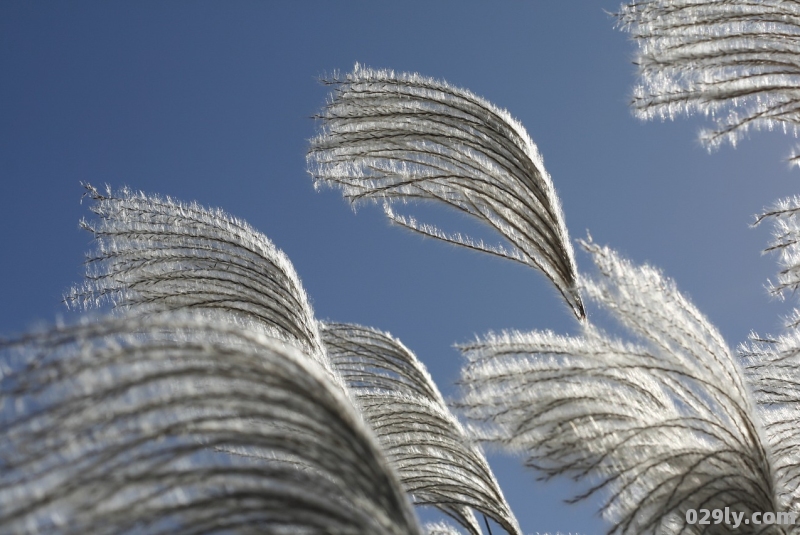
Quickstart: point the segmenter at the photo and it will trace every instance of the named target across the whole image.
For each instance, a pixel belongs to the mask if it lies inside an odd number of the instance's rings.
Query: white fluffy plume
[[[584,280],[585,293],[607,310],[634,336],[631,342],[620,341],[586,323],[581,336],[565,337],[548,332],[510,333],[494,336],[462,347],[469,361],[462,376],[465,391],[463,402],[483,438],[527,453],[528,463],[548,477],[563,474],[585,483],[588,489],[578,499],[597,493],[605,497],[604,516],[613,523],[612,533],[638,534],[707,533],[707,526],[686,524],[686,509],[725,509],[749,512],[786,510],[776,490],[772,459],[764,443],[760,420],[746,387],[742,371],[716,329],[678,292],[673,283],[650,266],[636,267],[607,248],[586,243],[600,272],[598,280]],[[779,526],[769,533],[784,533]]]
[[[3,373],[0,382],[0,529],[3,533],[124,534],[198,534],[203,533],[420,534],[412,509],[373,436],[348,399],[320,365],[293,347],[254,331],[175,313],[113,319],[90,325],[55,329],[2,344]],[[224,452],[232,448],[260,452],[260,456],[238,456]]]
[[[128,315],[175,310],[193,310],[201,313],[224,315],[230,321],[234,320],[267,330],[269,334],[293,343],[327,367],[312,309],[291,262],[268,238],[242,221],[218,210],[124,189],[117,193],[108,189],[104,193],[86,184],[88,194],[93,201],[90,209],[99,217],[82,221],[82,226],[94,235],[95,250],[87,257],[86,282],[69,293],[66,298],[68,304],[97,305],[105,298]]]
[[[392,467],[417,504],[437,506],[470,528],[473,533],[481,533],[470,506],[492,517],[512,534],[520,531],[480,451],[469,443],[421,363],[399,343],[379,332],[347,326],[318,324],[290,260],[261,233],[221,211],[125,190],[118,194],[100,192],[89,186],[88,190],[94,201],[92,209],[100,218],[82,224],[95,235],[96,248],[88,260],[87,281],[68,296],[70,302],[96,303],[100,298],[109,298],[118,308],[133,317],[167,311],[194,311],[212,321],[229,323],[277,337],[313,356],[341,389],[351,395],[367,425],[374,429]],[[369,350],[386,364],[395,356],[406,359],[402,372],[410,382],[390,384],[383,368],[373,365],[362,366],[359,381],[372,387],[369,391],[345,383],[343,375],[351,382],[353,370],[340,363],[347,361],[354,365],[363,354],[352,351]],[[387,415],[415,411],[415,419],[390,422]],[[258,459],[261,452],[240,448],[227,450]],[[320,328],[327,332],[325,344],[320,337]],[[427,390],[412,393],[411,385]]]
[[[797,424],[800,420],[800,329],[800,313],[796,308],[786,323],[785,332],[775,338],[766,338],[753,335],[751,343],[740,348],[740,352],[745,360],[748,377],[759,405],[771,451],[775,452],[775,471],[782,493],[781,500],[800,514],[800,430]],[[773,240],[765,251],[778,253],[779,273],[771,288],[772,293],[779,296],[796,293],[800,283],[800,198],[795,197],[778,201],[757,218],[756,224],[766,221],[773,222]]]
[[[632,105],[639,117],[650,118],[656,116],[672,118],[676,113],[704,112],[718,118],[716,128],[703,134],[702,138],[707,145],[714,146],[725,140],[734,143],[749,127],[764,128],[782,127],[796,132],[800,121],[800,4],[794,1],[776,0],[643,0],[624,5],[618,17],[640,46],[636,61],[641,79],[634,92]]]
[[[459,422],[452,414],[424,366],[410,350],[389,334],[357,325],[329,323],[324,325],[321,332],[334,368],[342,375],[356,398],[366,420],[370,423],[400,479],[417,504],[434,505],[455,519],[474,535],[483,533],[471,510],[478,511],[492,518],[510,534],[519,535],[521,531],[479,447],[470,441]]]
[[[322,132],[312,140],[308,158],[310,171],[316,182],[340,187],[350,201],[383,199],[386,214],[392,221],[417,232],[452,243],[507,258],[541,270],[553,283],[579,318],[584,316],[583,306],[575,285],[576,271],[574,257],[557,195],[537,149],[524,128],[505,111],[466,90],[416,74],[400,74],[385,70],[372,70],[356,65],[356,70],[342,78],[329,81],[334,87],[332,99],[321,114]],[[434,227],[394,213],[391,203],[398,200],[438,201],[474,217],[499,232],[507,241],[507,246],[490,246],[459,234],[449,235]]]
[[[800,335],[794,327],[791,333],[784,334],[776,339],[756,339],[739,349],[744,360],[749,381],[752,386],[769,446],[769,450],[773,453],[773,464],[778,492],[777,499],[782,507],[800,515],[800,430],[797,425],[800,420],[800,343]]]
[[[779,269],[777,280],[771,287],[771,294],[781,297],[788,293],[795,293],[800,286],[800,198],[796,196],[780,200],[770,207],[756,219],[755,225],[769,219],[773,224],[773,238],[765,252],[777,253]],[[798,322],[792,321],[789,326],[797,326]]]

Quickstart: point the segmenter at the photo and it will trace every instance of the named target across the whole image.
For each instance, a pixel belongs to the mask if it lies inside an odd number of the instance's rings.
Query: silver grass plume
[[[124,189],[116,193],[107,188],[104,194],[87,184],[87,193],[94,202],[89,209],[99,217],[93,220],[82,220],[81,225],[93,234],[95,247],[86,260],[86,283],[71,290],[65,299],[68,304],[96,305],[105,299],[130,315],[175,310],[189,310],[218,315],[267,330],[269,334],[293,343],[327,367],[313,312],[295,270],[285,254],[274,246],[268,238],[244,222],[219,210]]]
[[[766,339],[752,335],[750,343],[742,345],[739,350],[746,367],[746,372],[757,402],[770,450],[773,454],[773,466],[779,492],[777,499],[782,509],[792,511],[800,518],[800,430],[797,425],[800,420],[800,343],[800,335],[795,329],[774,339]]]
[[[800,219],[800,197],[797,196],[780,200],[755,219],[755,226],[766,220],[771,220],[773,224],[773,238],[764,253],[778,253],[779,270],[776,283],[771,284],[770,292],[777,297],[781,297],[790,292],[795,293],[800,287]],[[791,320],[787,327],[792,328],[800,325],[800,317],[795,311],[795,319]]]
[[[309,170],[316,183],[339,187],[349,201],[384,200],[384,212],[395,223],[428,236],[519,262],[542,271],[551,280],[578,318],[584,318],[583,304],[575,286],[576,267],[559,200],[538,150],[523,127],[505,111],[468,91],[438,80],[417,75],[365,68],[357,65],[351,74],[325,82],[335,87],[332,98],[321,114],[322,130],[312,141],[308,156]],[[474,217],[499,232],[507,241],[507,246],[490,246],[459,234],[449,235],[434,227],[394,213],[392,203],[399,200],[438,201]]]
[[[702,133],[701,140],[712,148],[726,140],[733,143],[750,127],[771,129],[778,126],[796,133],[800,121],[800,4],[794,1],[776,0],[640,0],[623,6],[618,16],[622,26],[629,31],[640,47],[636,57],[641,81],[634,90],[632,104],[637,115],[649,119],[656,116],[673,118],[676,113],[702,112],[716,118],[716,128]]]
[[[99,220],[82,222],[82,226],[93,232],[96,247],[87,260],[87,281],[81,286],[73,289],[67,297],[67,303],[97,304],[104,298],[129,315],[151,314],[160,311],[195,311],[211,321],[233,322],[243,329],[262,331],[297,346],[328,370],[334,382],[350,395],[354,394],[331,364],[306,295],[289,259],[263,235],[245,223],[221,211],[124,189],[116,195],[109,188],[104,194],[87,184],[87,191],[94,202],[91,208]],[[425,467],[414,470],[401,463],[402,456],[394,455],[389,461],[407,487],[422,488],[418,480]],[[496,506],[483,504],[485,510],[498,514],[498,520],[508,526],[517,526],[498,488],[499,501]],[[224,451],[255,458],[262,455],[257,451],[239,448]],[[403,396],[388,390],[383,391],[385,406]],[[400,438],[408,451],[422,446],[413,444],[410,435]],[[368,410],[361,414],[369,426],[380,427]],[[435,504],[437,497],[433,490],[423,495],[425,504]],[[461,482],[478,492],[484,489],[465,477]],[[454,512],[448,501],[441,504],[443,509]],[[429,388],[441,398],[429,377]],[[438,497],[450,500],[459,493],[452,491],[451,495]],[[486,500],[496,497],[490,492]],[[447,410],[442,400],[439,407]],[[423,439],[419,433],[412,438]]]
[[[519,535],[521,531],[482,452],[467,436],[461,425],[449,409],[422,362],[398,340],[387,333],[353,324],[325,323],[320,330],[334,369],[344,378],[365,418],[371,426],[402,483],[417,505],[434,505],[463,525],[472,535],[480,535],[482,531],[472,511],[478,511],[492,518],[510,534]]]
[[[105,320],[98,323],[57,328],[2,343],[0,392],[0,529],[3,533],[134,534],[268,533],[273,534],[420,534],[413,511],[374,438],[346,396],[320,365],[293,347],[257,332],[201,318],[173,313]],[[262,451],[259,458],[232,455],[218,451],[230,448]]]
[[[771,450],[775,453],[775,473],[785,493],[782,498],[791,509],[800,514],[800,431],[797,424],[800,418],[800,314],[796,307],[788,319],[784,333],[772,339],[751,335],[751,344],[743,345],[740,349],[755,396],[760,408]],[[788,293],[795,293],[800,285],[800,237],[800,197],[781,199],[757,218],[756,225],[768,219],[773,223],[773,239],[765,252],[778,252],[779,271],[776,282],[771,285],[771,292],[775,295],[781,297]]]
[[[633,266],[610,249],[584,242],[598,268],[599,278],[580,282],[587,296],[607,310],[633,335],[630,343],[610,336],[586,322],[580,336],[560,336],[551,332],[509,333],[491,336],[461,347],[469,361],[462,374],[465,407],[479,437],[528,455],[528,464],[548,478],[564,474],[584,483],[587,490],[574,500],[596,495],[604,497],[603,515],[612,523],[609,533],[627,534],[730,533],[731,525],[687,525],[686,509],[730,509],[745,512],[786,511],[773,471],[773,458],[765,445],[760,420],[745,383],[743,373],[720,334],[675,287],[674,283],[650,266]],[[785,533],[782,526],[741,526],[735,533]]]

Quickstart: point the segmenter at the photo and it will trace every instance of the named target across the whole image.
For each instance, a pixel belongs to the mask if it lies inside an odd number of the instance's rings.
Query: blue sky
[[[760,255],[769,237],[768,227],[749,229],[752,216],[777,199],[798,192],[797,174],[784,162],[796,142],[782,133],[754,133],[734,150],[728,145],[709,155],[696,140],[703,118],[643,123],[632,117],[627,103],[635,79],[634,46],[606,12],[618,9],[618,2],[605,0],[484,2],[475,0],[399,1],[395,2],[254,1],[250,2],[1,2],[0,11],[0,332],[10,334],[60,318],[73,319],[60,302],[62,294],[82,277],[82,259],[91,239],[76,223],[87,213],[79,181],[130,187],[220,207],[244,219],[270,237],[294,262],[319,318],[363,324],[392,332],[419,355],[447,395],[452,392],[461,362],[453,344],[499,329],[575,331],[575,322],[543,276],[517,265],[420,238],[386,223],[377,207],[364,206],[354,213],[335,191],[315,192],[304,167],[307,142],[316,129],[311,117],[325,102],[327,90],[316,81],[321,74],[351,70],[355,62],[433,76],[467,88],[508,110],[525,125],[541,152],[561,198],[572,238],[585,237],[587,229],[598,243],[611,245],[633,260],[659,265],[718,327],[733,347],[751,332],[776,333],[789,305],[770,300],[763,286],[776,270],[774,258]],[[595,499],[572,507],[561,503],[571,492],[566,482],[543,484],[514,457],[492,455],[499,480],[525,532],[602,532]],[[424,215],[455,229],[474,229],[471,223],[434,209]],[[579,269],[591,272],[589,257],[578,252]]]

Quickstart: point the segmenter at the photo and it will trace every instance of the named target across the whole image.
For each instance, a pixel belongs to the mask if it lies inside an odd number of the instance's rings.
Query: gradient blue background
[[[315,192],[305,170],[306,143],[316,128],[311,116],[323,105],[327,92],[315,79],[334,70],[349,71],[355,62],[444,78],[510,110],[526,127],[538,145],[559,192],[573,239],[590,231],[597,242],[611,244],[633,260],[659,265],[719,328],[732,346],[744,341],[749,331],[776,332],[788,306],[769,299],[763,285],[776,270],[774,258],[759,256],[769,237],[768,227],[749,229],[753,214],[780,197],[800,192],[795,173],[784,163],[795,141],[779,133],[755,133],[735,150],[728,146],[710,155],[695,141],[703,118],[644,124],[633,118],[627,105],[634,80],[633,45],[606,12],[619,8],[616,0],[482,2],[462,0],[374,2],[15,2],[0,2],[0,332],[11,334],[57,318],[74,319],[60,303],[63,292],[82,277],[82,259],[91,239],[76,224],[87,213],[79,181],[130,187],[223,208],[266,233],[293,260],[320,318],[370,325],[396,334],[426,362],[446,395],[452,394],[461,359],[452,345],[495,329],[544,329],[574,333],[575,323],[543,276],[520,266],[424,239],[388,225],[377,207],[364,206],[355,215],[335,191]],[[525,532],[601,533],[597,498],[575,506],[563,505],[572,488],[563,481],[544,485],[515,458],[493,454],[491,463]],[[451,228],[474,227],[444,212],[424,211]],[[579,268],[591,271],[590,258],[579,252]]]

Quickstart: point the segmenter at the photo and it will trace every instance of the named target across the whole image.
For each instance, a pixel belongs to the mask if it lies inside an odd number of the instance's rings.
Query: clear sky
[[[779,198],[800,192],[796,173],[784,163],[796,141],[780,133],[754,133],[734,150],[729,145],[710,155],[696,141],[703,118],[644,123],[633,118],[627,104],[635,79],[634,46],[606,12],[618,9],[617,0],[544,0],[489,2],[475,0],[190,2],[0,2],[0,332],[8,334],[70,316],[60,302],[62,294],[82,277],[82,260],[91,238],[76,224],[87,212],[79,181],[130,187],[222,208],[264,232],[291,257],[321,319],[360,323],[392,332],[423,359],[446,395],[453,395],[461,358],[452,345],[495,329],[575,331],[576,323],[542,275],[513,264],[424,239],[388,225],[377,207],[364,206],[355,215],[336,191],[315,192],[305,169],[305,153],[316,124],[310,117],[325,103],[327,90],[315,80],[323,74],[351,70],[355,62],[442,78],[487,98],[519,118],[538,145],[560,195],[572,238],[584,237],[588,229],[598,243],[612,245],[634,261],[659,265],[717,326],[734,348],[749,332],[776,333],[788,307],[769,298],[763,286],[776,271],[775,258],[759,256],[769,237],[768,227],[749,229],[752,216]],[[492,454],[492,465],[525,532],[602,533],[595,498],[574,507],[562,504],[571,492],[567,482],[543,484],[515,458]],[[424,214],[451,229],[473,229],[470,223],[433,209]],[[591,272],[589,257],[578,252],[579,269]]]

